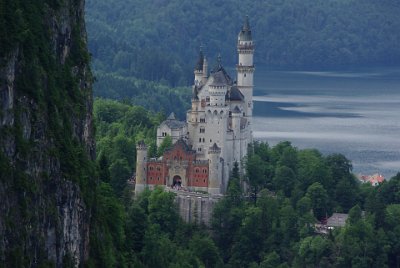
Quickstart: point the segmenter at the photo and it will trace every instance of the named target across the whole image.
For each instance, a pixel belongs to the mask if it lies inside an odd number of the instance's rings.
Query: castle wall
[[[176,194],[175,201],[177,205],[179,213],[182,218],[185,222],[190,223],[204,224],[210,227],[211,223],[212,212],[215,205],[221,198],[223,196],[210,196],[206,194],[193,193],[189,193],[178,191],[171,189],[165,189]]]

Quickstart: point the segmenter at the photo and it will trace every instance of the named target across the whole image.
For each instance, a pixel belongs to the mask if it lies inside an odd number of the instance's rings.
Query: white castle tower
[[[249,125],[250,133],[249,137],[252,141],[252,120],[253,102],[252,98],[253,94],[253,76],[255,68],[253,63],[254,47],[248,16],[246,16],[245,22],[242,29],[239,34],[238,37],[237,49],[239,57],[239,61],[236,68],[237,70],[237,85],[239,89],[245,97],[246,104],[243,110],[245,116]]]

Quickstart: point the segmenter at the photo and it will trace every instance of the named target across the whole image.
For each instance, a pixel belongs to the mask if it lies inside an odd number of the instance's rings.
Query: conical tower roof
[[[239,34],[239,41],[252,41],[252,35],[248,16],[246,16],[242,29]]]

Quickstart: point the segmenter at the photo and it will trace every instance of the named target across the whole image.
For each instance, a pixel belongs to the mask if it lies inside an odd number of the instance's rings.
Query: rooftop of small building
[[[332,227],[341,227],[345,226],[346,222],[347,219],[349,215],[344,213],[333,213],[332,216],[327,219],[327,224],[325,225]]]
[[[186,126],[186,122],[177,120],[175,117],[175,114],[172,112],[167,118],[166,120],[162,122],[160,126],[165,125],[169,127],[171,129],[180,129]]]

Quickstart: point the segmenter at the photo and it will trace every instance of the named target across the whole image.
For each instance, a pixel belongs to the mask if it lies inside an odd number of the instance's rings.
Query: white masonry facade
[[[216,65],[209,74],[207,60],[201,50],[194,72],[194,82],[191,108],[187,113],[186,122],[177,121],[172,113],[157,129],[157,145],[158,147],[166,136],[171,136],[175,147],[179,143],[180,149],[193,156],[180,158],[178,153],[172,158],[174,148],[169,149],[165,155],[158,159],[147,159],[147,147],[143,142],[138,145],[137,150],[136,192],[141,192],[144,188],[156,185],[162,185],[173,188],[178,182],[180,187],[190,190],[198,190],[205,191],[211,194],[225,194],[230,174],[236,161],[239,165],[239,169],[243,171],[243,160],[247,153],[247,149],[252,140],[253,84],[254,66],[253,62],[254,44],[247,16],[244,24],[238,36],[237,48],[238,56],[238,62],[236,66],[236,81],[230,77],[222,65],[220,56]],[[158,169],[160,173],[150,173],[152,167]],[[198,169],[202,172],[202,176],[195,176]],[[151,183],[156,176],[155,182]],[[206,168],[204,163],[208,163]]]

